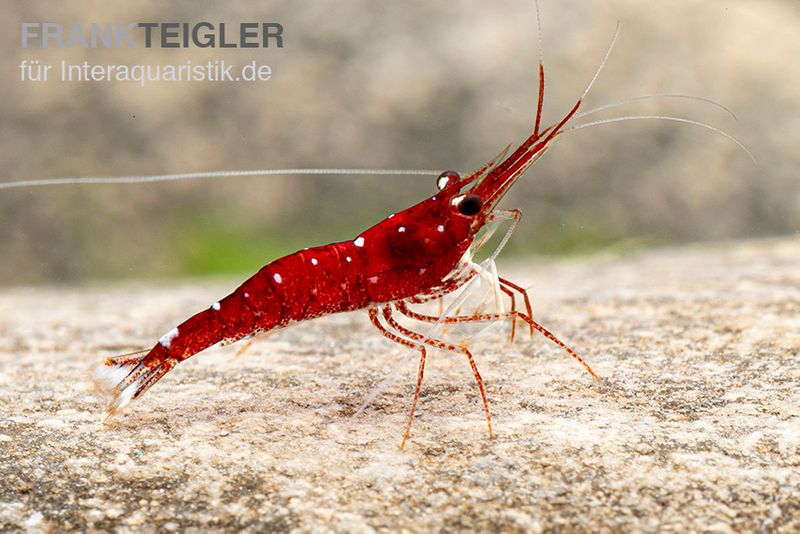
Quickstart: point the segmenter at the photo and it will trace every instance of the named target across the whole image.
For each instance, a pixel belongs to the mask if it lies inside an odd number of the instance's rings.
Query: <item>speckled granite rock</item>
[[[416,356],[386,341],[372,329],[363,313],[336,316],[297,326],[255,343],[245,357],[233,358],[239,345],[212,349],[176,368],[155,388],[107,425],[87,379],[87,368],[100,357],[148,344],[188,313],[210,304],[233,285],[202,280],[176,285],[73,289],[49,288],[5,290],[0,301],[0,529],[150,531],[196,529],[332,531],[504,529],[535,532],[563,527],[589,530],[800,530],[800,243],[797,239],[646,251],[621,258],[599,257],[503,269],[516,280],[531,285],[537,317],[586,357],[606,381],[597,385],[572,361],[538,336],[507,344],[507,330],[497,329],[472,343],[477,360],[487,382],[497,436],[488,443],[480,403],[466,362],[448,354],[433,352],[410,442],[405,451],[397,450],[412,392]],[[378,389],[376,401],[359,413],[358,407]]]

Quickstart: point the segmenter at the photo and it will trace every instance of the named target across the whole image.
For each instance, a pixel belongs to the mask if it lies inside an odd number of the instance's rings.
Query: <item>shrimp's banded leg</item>
[[[482,401],[484,407],[490,441],[493,440],[493,432],[489,407],[484,382],[478,370],[472,354],[465,345],[457,346],[413,331],[401,325],[393,318],[392,314],[393,310],[391,305],[387,305],[382,307],[383,316],[388,325],[406,337],[423,344],[451,352],[459,353],[467,357],[469,363],[479,389]],[[418,398],[422,375],[420,372],[417,390],[414,401],[415,407]]]
[[[511,312],[515,312],[515,302],[514,291],[523,296],[527,316],[533,319],[533,311],[529,295],[526,289],[504,278],[500,277],[499,280],[501,286],[501,290],[509,296],[511,300]],[[513,343],[514,337],[514,331],[517,320],[515,319],[512,323],[512,333],[511,338]],[[533,326],[529,324],[530,330],[530,334],[532,337],[535,331]]]
[[[374,326],[379,330],[382,335],[395,342],[420,351],[420,359],[416,387],[412,404],[408,419],[401,443],[400,448],[403,449],[409,435],[413,418],[420,394],[426,359],[426,350],[425,346],[419,343],[415,343],[396,334],[388,330],[381,324],[378,312],[379,308],[374,307],[369,309],[369,317]]]
[[[510,298],[511,308],[511,313],[516,312],[516,301],[515,294],[509,289],[501,285],[500,290],[504,293]],[[515,338],[516,326],[517,322],[515,318],[511,323],[511,327],[510,342],[513,343]]]
[[[518,293],[522,295],[528,317],[533,317],[529,295],[525,289],[501,277],[490,274],[489,282],[493,286],[487,289],[487,294],[492,291],[501,292],[508,296],[510,303],[510,314],[513,315],[517,311],[516,304],[516,294]],[[510,322],[511,326],[510,342],[513,343],[516,336],[517,318],[513,316]],[[480,315],[484,314],[483,309],[485,303],[486,295],[478,306],[469,316]],[[462,316],[461,312],[460,301],[458,301],[454,312],[454,316]],[[440,299],[440,306],[438,317],[442,318],[446,317],[441,306],[442,300]],[[505,312],[501,304],[498,311],[494,312],[496,314],[501,314]],[[530,335],[533,336],[535,331],[531,325],[530,330]],[[473,264],[476,269],[483,269],[477,264]],[[451,322],[442,320],[442,323]],[[464,300],[465,295],[459,300]],[[446,333],[446,328],[442,333]]]
[[[440,318],[419,313],[409,309],[406,303],[398,300],[395,304],[398,310],[404,315],[412,319],[424,322],[462,323],[467,322],[487,322],[512,319],[512,320],[521,319],[552,342],[563,349],[568,354],[582,365],[585,369],[593,378],[599,382],[600,378],[586,362],[574,351],[548,330],[535,321],[530,316],[518,311],[490,314],[480,314]]]
[[[498,277],[499,290],[509,297],[511,313],[516,311],[516,294],[521,295],[525,305],[525,309],[527,316],[533,318],[533,310],[528,292],[522,287],[502,277]],[[472,270],[466,281],[461,280],[461,283],[455,283],[443,290],[435,294],[427,295],[421,298],[419,296],[408,299],[407,301],[413,303],[425,303],[435,299],[438,301],[438,317],[444,317],[444,297],[453,292],[461,288],[468,282],[474,279],[477,274],[477,270]],[[511,341],[513,342],[515,338],[516,328],[516,321],[512,321]],[[459,316],[460,304],[456,308],[455,313]],[[531,325],[529,334],[533,335],[535,331]],[[481,312],[475,311],[476,314]]]

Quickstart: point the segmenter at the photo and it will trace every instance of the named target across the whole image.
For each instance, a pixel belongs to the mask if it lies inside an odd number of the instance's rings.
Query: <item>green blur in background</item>
[[[538,55],[534,4],[530,1],[427,3],[373,2],[159,2],[117,3],[81,0],[70,2],[4,2],[0,19],[3,91],[0,105],[2,181],[71,176],[135,175],[275,167],[418,168],[472,170],[510,143],[517,144],[532,130]],[[737,121],[716,107],[696,101],[655,98],[599,113],[592,120],[632,114],[669,114],[710,123],[742,140],[759,159],[757,167],[737,145],[707,130],[666,122],[632,122],[600,126],[565,135],[508,195],[503,206],[521,208],[525,216],[506,255],[579,253],[671,242],[730,239],[797,233],[800,228],[800,113],[800,61],[800,4],[795,0],[722,1],[678,0],[672,2],[544,0],[542,6],[547,87],[545,123],[558,120],[578,98],[603,56],[618,20],[622,34],[584,109],[636,96],[680,92],[720,101],[736,114]],[[0,191],[0,283],[9,285],[253,272],[268,261],[301,248],[349,238],[390,214],[434,193],[435,178],[370,176],[270,176],[137,185],[52,187]],[[273,21],[284,25],[284,49],[20,49],[20,22],[203,22]],[[23,59],[53,63],[144,64],[221,61],[241,66],[253,60],[273,67],[269,82],[86,83],[20,82],[18,66]]]

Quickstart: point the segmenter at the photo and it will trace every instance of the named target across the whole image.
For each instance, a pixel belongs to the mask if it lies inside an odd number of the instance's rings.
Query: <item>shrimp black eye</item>
[[[468,194],[458,203],[458,211],[465,216],[473,216],[479,213],[482,207],[482,200],[478,195]]]
[[[461,176],[455,171],[449,170],[440,174],[436,182],[437,187],[440,191],[444,189],[449,185],[459,180]]]

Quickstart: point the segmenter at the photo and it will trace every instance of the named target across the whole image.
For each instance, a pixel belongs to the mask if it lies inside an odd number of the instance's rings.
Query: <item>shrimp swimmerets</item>
[[[463,177],[454,171],[446,171],[437,178],[435,195],[391,216],[347,241],[302,250],[269,263],[227,296],[167,332],[147,353],[108,358],[96,368],[95,379],[112,398],[107,410],[111,416],[142,395],[177,364],[221,341],[230,342],[308,319],[339,312],[367,309],[372,323],[387,338],[420,352],[416,387],[401,446],[407,441],[421,388],[428,346],[463,355],[470,365],[482,399],[490,440],[493,432],[484,384],[469,348],[411,330],[398,321],[398,316],[432,324],[474,322],[510,321],[512,340],[518,322],[527,324],[531,335],[538,331],[578,361],[594,379],[598,377],[587,363],[532,317],[529,295],[522,287],[497,275],[494,260],[522,217],[520,210],[498,210],[498,203],[522,174],[545,153],[561,133],[605,121],[566,128],[571,119],[591,113],[576,114],[611,52],[617,33],[587,88],[558,123],[542,128],[541,120],[544,98],[544,67],[540,56],[538,72],[538,101],[532,134],[509,156],[506,149],[475,172]],[[499,299],[501,292],[511,298],[511,311],[463,314],[449,310],[441,318],[414,310],[417,304],[443,298],[479,278],[488,281]],[[479,263],[472,259],[501,221],[510,222],[509,229],[489,258]],[[526,311],[516,310],[514,297],[521,297]],[[645,117],[688,122],[712,129],[706,125],[669,117]]]

